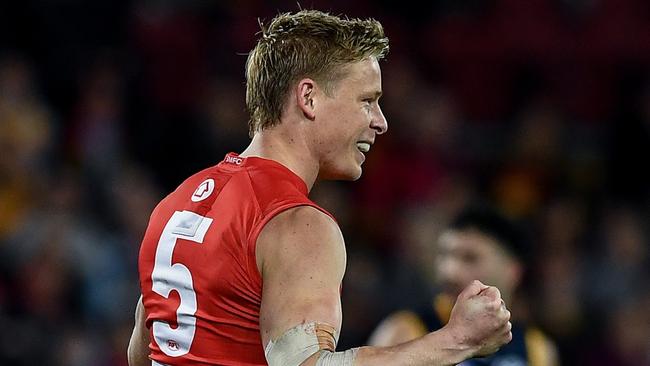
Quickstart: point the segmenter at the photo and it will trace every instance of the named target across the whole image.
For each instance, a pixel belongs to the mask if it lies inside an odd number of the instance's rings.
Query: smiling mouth
[[[363,153],[367,153],[370,149],[371,144],[367,142],[357,142],[356,147],[357,145],[358,150]]]

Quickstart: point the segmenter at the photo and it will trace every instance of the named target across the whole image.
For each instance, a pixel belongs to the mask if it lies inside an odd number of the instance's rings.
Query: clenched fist
[[[510,312],[506,307],[497,288],[485,285],[476,279],[460,293],[452,310],[449,322],[446,327],[461,344],[472,350],[473,356],[486,356],[495,352],[502,346],[510,342],[512,338],[510,318]]]

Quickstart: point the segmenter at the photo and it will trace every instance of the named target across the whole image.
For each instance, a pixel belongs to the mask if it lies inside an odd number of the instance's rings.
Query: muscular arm
[[[127,352],[128,362],[129,366],[150,366],[151,362],[148,357],[149,351],[148,345],[149,343],[149,333],[146,328],[145,323],[145,314],[142,302],[142,297],[141,295],[136,306],[135,317],[135,325],[129,343]]]
[[[328,324],[334,327],[336,332],[340,332],[341,318],[340,287],[346,264],[344,241],[338,227],[332,219],[312,207],[299,207],[280,214],[268,223],[261,233],[257,243],[257,263],[263,278],[262,304],[260,314],[260,328],[262,341],[265,346],[281,337],[286,331],[302,324],[313,322]],[[392,347],[360,347],[354,362],[355,366],[386,364],[393,365],[452,365],[470,357],[492,351],[508,340],[509,328],[505,329],[509,313],[499,318],[495,315],[501,305],[499,295],[486,286],[475,283],[466,292],[462,303],[464,307],[456,312],[463,312],[460,321],[450,321],[449,326],[412,341]],[[480,314],[483,328],[474,333],[481,334],[489,332],[500,336],[484,336],[478,342],[477,337],[468,335],[471,322],[464,319]],[[300,364],[304,366],[316,365],[317,353]],[[486,295],[480,294],[487,289]]]
[[[257,242],[257,261],[263,280],[263,290],[260,317],[260,326],[262,341],[265,346],[272,340],[276,340],[286,331],[298,325],[310,322],[319,322],[333,326],[336,332],[340,331],[342,317],[339,291],[346,264],[346,255],[341,233],[333,220],[313,207],[299,207],[282,213],[269,222],[262,231]]]

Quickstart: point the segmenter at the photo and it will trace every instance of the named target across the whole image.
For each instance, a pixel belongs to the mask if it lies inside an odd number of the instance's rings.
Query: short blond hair
[[[380,60],[388,53],[389,45],[381,24],[373,19],[364,20],[343,18],[314,10],[302,10],[293,14],[289,13],[279,14],[267,26],[260,22],[261,36],[253,50],[249,54],[246,66],[246,104],[250,115],[249,128],[250,135],[280,123],[282,110],[292,84],[305,77],[311,78],[324,86],[325,91],[330,96],[336,82],[344,75],[344,66],[371,57]]]

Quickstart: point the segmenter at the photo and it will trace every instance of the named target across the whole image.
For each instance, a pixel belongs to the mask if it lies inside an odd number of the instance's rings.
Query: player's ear
[[[316,83],[311,79],[305,78],[300,80],[297,86],[296,97],[298,106],[301,110],[306,118],[310,120],[314,120],[315,118],[314,101],[313,96]]]

